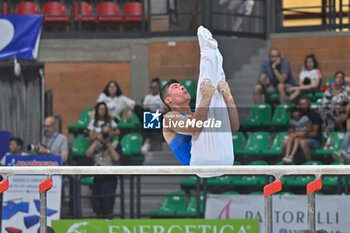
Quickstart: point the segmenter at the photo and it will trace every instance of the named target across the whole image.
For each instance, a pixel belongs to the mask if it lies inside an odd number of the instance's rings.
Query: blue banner
[[[25,155],[26,156],[20,155],[7,155],[6,158],[5,165],[8,166],[61,166],[62,164],[62,156],[52,155],[29,155],[31,156]]]
[[[37,58],[40,35],[42,22],[42,15],[0,15],[0,59],[7,59],[16,57],[26,59],[35,59]]]

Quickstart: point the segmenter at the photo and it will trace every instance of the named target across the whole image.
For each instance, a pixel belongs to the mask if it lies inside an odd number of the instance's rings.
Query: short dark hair
[[[318,68],[318,63],[316,58],[314,54],[310,54],[306,56],[304,62],[304,67],[306,68],[307,61],[308,59],[312,59],[314,64],[314,68],[313,66],[314,69]]]
[[[122,95],[122,92],[120,87],[116,81],[112,80],[105,86],[105,87],[103,91],[103,92],[106,96],[110,96],[110,94],[108,90],[108,88],[111,83],[115,84],[116,88],[117,88],[116,93],[117,98],[118,96]]]
[[[160,97],[164,104],[170,109],[171,109],[169,105],[167,103],[166,105],[165,99],[168,95],[168,90],[171,84],[178,83],[179,83],[176,79],[172,79],[168,81],[163,87],[160,92]]]
[[[345,78],[345,73],[342,71],[336,71],[334,75],[334,79],[338,74],[342,74],[343,78]]]
[[[10,143],[11,141],[15,141],[17,145],[21,147],[21,151],[23,148],[23,143],[22,139],[21,139],[17,137],[13,137],[10,139]]]
[[[301,100],[307,100],[310,105],[311,103],[311,99],[304,95],[299,98],[299,103],[300,101]]]
[[[292,114],[295,112],[297,112],[301,113],[301,111],[298,107],[294,106],[291,110],[290,113],[292,118]]]
[[[160,86],[161,85],[160,80],[157,76],[155,79],[154,77],[151,81],[151,83],[155,82]]]

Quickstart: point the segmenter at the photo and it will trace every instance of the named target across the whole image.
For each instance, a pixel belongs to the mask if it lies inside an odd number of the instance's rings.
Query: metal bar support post
[[[40,233],[46,233],[47,231],[47,191],[49,191],[52,187],[52,176],[50,175],[48,175],[46,180],[41,183],[40,183],[39,187],[40,199]]]
[[[273,225],[272,206],[272,195],[282,190],[282,183],[280,179],[280,176],[276,176],[276,180],[273,182],[265,186],[264,187],[264,202],[265,208],[265,233],[273,233]]]
[[[307,185],[308,205],[308,224],[309,230],[314,231],[315,231],[316,223],[316,219],[315,198],[315,193],[321,190],[322,186],[322,178],[321,180],[319,176],[316,176],[316,179],[311,182]]]

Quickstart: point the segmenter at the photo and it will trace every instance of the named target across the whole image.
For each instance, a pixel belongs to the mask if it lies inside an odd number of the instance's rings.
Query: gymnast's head
[[[165,84],[161,90],[160,95],[160,97],[165,105],[170,109],[174,107],[183,107],[188,106],[191,100],[191,97],[185,87],[176,80],[175,79],[171,79]]]

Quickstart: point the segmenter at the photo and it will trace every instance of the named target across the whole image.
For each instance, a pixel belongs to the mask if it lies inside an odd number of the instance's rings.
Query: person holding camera
[[[68,155],[68,142],[66,136],[58,132],[57,127],[57,121],[55,117],[54,116],[50,116],[46,118],[45,117],[43,128],[44,126],[44,136],[42,139],[41,143],[39,143],[37,147],[34,145],[28,145],[28,150],[32,152],[37,152],[38,154],[53,155],[60,155],[62,156],[62,160],[63,162],[67,161]]]
[[[292,76],[289,63],[287,59],[282,57],[279,49],[273,47],[270,51],[270,59],[266,60],[262,65],[261,70],[259,77],[258,82],[254,89],[254,100],[255,104],[262,104],[262,94],[269,95],[269,94],[278,93],[279,95],[279,102],[283,104],[286,100],[286,90],[295,85],[294,80]]]
[[[313,54],[311,54],[306,56],[302,70],[300,73],[299,78],[299,86],[289,88],[288,91],[292,93],[290,97],[289,98],[290,101],[294,101],[297,97],[303,94],[312,93],[318,91],[322,77],[319,69],[318,68],[318,64],[316,58]]]
[[[101,132],[97,136],[86,152],[86,156],[93,159],[95,166],[107,166],[118,165],[120,158],[122,153],[121,146],[118,142],[114,140],[113,136],[113,132],[110,124],[106,124],[101,127]],[[92,187],[92,191],[94,196],[104,195],[104,197],[95,197],[93,200],[93,208],[95,212],[99,218],[106,218],[111,219],[113,216],[113,211],[115,199],[115,193],[117,185],[117,177],[114,175],[96,175],[94,179]]]
[[[6,162],[6,157],[12,155],[29,155],[21,150],[23,150],[23,142],[20,138],[14,137],[10,139],[9,150],[2,158],[0,162],[0,164],[4,166]]]

